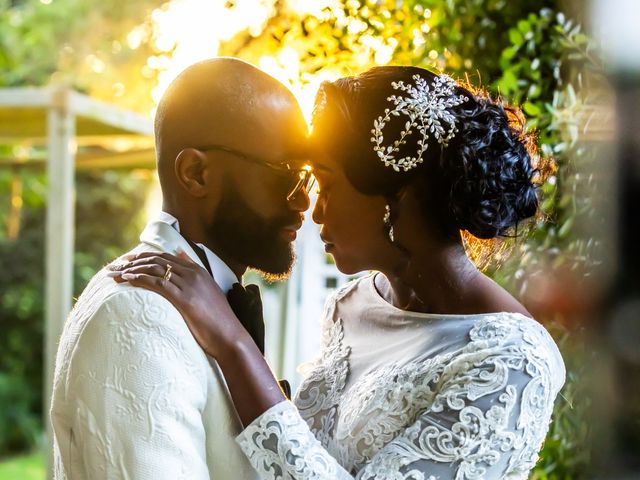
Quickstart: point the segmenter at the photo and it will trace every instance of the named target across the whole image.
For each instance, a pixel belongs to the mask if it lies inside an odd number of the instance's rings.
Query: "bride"
[[[550,422],[554,400],[564,381],[564,363],[551,337],[516,299],[480,272],[464,253],[460,231],[465,230],[483,239],[504,235],[536,212],[535,169],[517,113],[454,82],[450,77],[414,67],[378,67],[356,76],[322,84],[317,97],[312,132],[313,170],[320,188],[313,213],[328,251],[344,274],[368,270],[375,272],[347,285],[328,300],[323,322],[323,348],[292,403],[286,400],[263,357],[226,302],[225,297],[206,271],[183,257],[140,254],[123,269],[122,279],[165,295],[180,311],[203,349],[216,358],[225,376],[239,416],[247,428],[235,439],[264,479],[525,479],[535,463]],[[169,281],[158,281],[169,264],[175,274]]]

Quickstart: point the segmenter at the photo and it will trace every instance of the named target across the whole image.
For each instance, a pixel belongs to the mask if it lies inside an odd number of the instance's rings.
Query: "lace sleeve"
[[[454,480],[526,479],[530,470],[534,466],[550,420],[553,397],[540,377],[534,378],[521,371],[510,373],[507,385],[492,383],[491,369],[488,364],[477,366],[479,375],[473,380],[479,391],[476,396],[473,388],[458,389],[454,387],[438,395],[432,406],[420,414],[416,421],[382,449],[358,472],[357,479],[362,480],[400,479],[405,480]]]
[[[284,401],[269,409],[248,426],[236,439],[238,443],[262,479],[277,480],[283,479],[308,480],[346,480],[354,478],[337,463],[328,453],[314,436],[294,405],[288,401]]]
[[[525,338],[515,342],[490,337],[496,334],[494,324],[490,336],[480,329],[474,332],[477,338],[468,348],[439,368],[434,382],[424,386],[421,396],[430,398],[429,406],[418,413],[394,439],[369,457],[368,461],[356,472],[346,472],[317,440],[292,403],[283,402],[271,408],[244,430],[237,440],[254,467],[264,479],[322,480],[418,480],[525,479],[535,463],[549,424],[554,400],[563,379],[564,369],[553,344],[551,349],[545,348],[551,340],[535,329],[523,333]],[[389,412],[389,417],[403,416],[405,412]]]

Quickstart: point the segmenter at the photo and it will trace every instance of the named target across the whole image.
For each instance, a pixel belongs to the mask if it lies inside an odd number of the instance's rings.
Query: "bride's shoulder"
[[[358,294],[358,291],[365,287],[372,281],[374,274],[371,273],[351,279],[346,283],[334,291],[328,298],[328,303],[333,303],[333,304],[341,302],[353,296]]]
[[[470,339],[473,345],[491,348],[503,348],[511,351],[516,350],[529,361],[538,364],[543,364],[564,381],[564,363],[560,352],[552,336],[542,324],[533,318],[518,312],[499,312],[499,313],[483,315],[477,320],[469,333]]]
[[[541,345],[555,345],[553,338],[542,324],[533,318],[526,315],[520,312],[511,312],[503,311],[501,312],[482,314],[478,315],[469,334],[472,341],[485,341],[491,344],[514,343],[512,342]]]
[[[322,318],[323,320],[324,329],[335,322],[336,318],[342,313],[344,313],[344,309],[349,309],[348,305],[350,300],[359,298],[357,293],[362,289],[363,282],[370,281],[372,275],[366,275],[351,280],[346,283],[329,294],[325,301]]]

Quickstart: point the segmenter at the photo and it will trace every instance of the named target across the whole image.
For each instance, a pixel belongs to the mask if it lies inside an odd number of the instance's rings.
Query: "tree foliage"
[[[148,112],[151,104],[150,92],[155,80],[156,71],[149,67],[146,60],[154,53],[150,39],[149,12],[163,2],[148,0],[129,2],[122,0],[85,1],[71,0],[54,0],[42,2],[37,0],[0,0],[0,86],[34,86],[55,85],[68,86],[103,100],[117,102],[120,106],[141,112]],[[129,36],[136,29],[134,36]]]

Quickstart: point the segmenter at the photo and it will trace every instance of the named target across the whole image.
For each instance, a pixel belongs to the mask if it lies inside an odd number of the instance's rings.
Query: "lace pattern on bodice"
[[[344,335],[341,322],[339,318],[331,328],[330,341],[324,350],[320,367],[313,369],[296,399],[295,403],[301,412],[305,412],[304,416],[307,420],[307,424],[316,437],[322,444],[327,446],[331,444],[335,427],[337,411],[341,394],[344,388],[349,371],[348,358],[351,349],[342,345]]]
[[[533,320],[514,314],[481,315],[468,334],[469,340],[462,348],[429,358],[417,358],[370,370],[344,389],[349,373],[349,347],[344,344],[343,321],[339,318],[326,326],[329,336],[322,357],[303,384],[295,401],[299,413],[290,402],[283,402],[263,414],[238,437],[239,443],[263,478],[284,479],[450,479],[525,478],[537,459],[537,453],[546,434],[555,396],[563,381],[562,363],[547,332]]]

